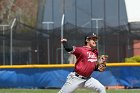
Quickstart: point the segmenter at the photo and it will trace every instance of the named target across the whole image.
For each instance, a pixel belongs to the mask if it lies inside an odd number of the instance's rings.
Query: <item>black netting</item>
[[[61,45],[60,41],[61,37],[61,27],[59,27],[49,30],[38,29],[19,22],[18,21],[12,30],[13,34],[13,42],[12,46],[13,48],[12,55],[13,61],[12,59],[12,64],[48,64],[49,62],[52,64],[57,64],[61,63]],[[100,36],[99,43],[99,48],[100,54],[107,54],[109,57],[109,62],[117,62],[124,61],[124,58],[128,57],[133,55],[133,50],[132,46],[133,40],[138,40],[140,39],[140,35],[136,33],[136,29],[132,31],[128,30],[128,25],[123,25],[118,27],[114,27],[104,26],[104,28],[99,28],[99,38]],[[68,22],[64,24],[64,37],[67,38],[70,44],[73,45],[79,46],[84,45],[84,39],[85,35],[92,32],[96,33],[97,28],[89,28],[79,27]],[[11,64],[10,57],[10,38],[11,31],[10,27],[5,27],[4,31],[1,27],[0,36],[0,45],[1,43],[0,50],[0,65],[4,64],[6,65]],[[64,63],[68,63],[67,58],[68,60],[68,54],[64,49]]]

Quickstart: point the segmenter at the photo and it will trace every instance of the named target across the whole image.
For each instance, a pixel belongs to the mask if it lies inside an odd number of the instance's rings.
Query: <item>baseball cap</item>
[[[96,40],[98,39],[97,35],[94,33],[90,33],[86,35],[85,40],[87,39],[91,39]]]

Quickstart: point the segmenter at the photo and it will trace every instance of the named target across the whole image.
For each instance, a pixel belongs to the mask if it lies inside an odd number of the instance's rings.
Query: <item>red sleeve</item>
[[[71,53],[75,55],[76,56],[80,55],[81,54],[81,50],[83,50],[79,47],[73,47],[73,51]]]

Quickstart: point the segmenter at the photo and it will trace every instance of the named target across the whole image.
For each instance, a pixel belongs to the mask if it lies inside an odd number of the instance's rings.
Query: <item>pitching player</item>
[[[64,47],[66,51],[75,55],[77,59],[77,62],[76,60],[74,71],[69,74],[65,83],[61,89],[58,93],[71,93],[79,87],[84,87],[95,90],[96,91],[99,93],[106,93],[105,87],[97,80],[95,78],[91,77],[92,72],[97,71],[104,71],[106,67],[106,57],[104,56],[100,57],[99,62],[98,61],[98,53],[97,49],[93,49],[96,47],[96,42],[98,38],[94,33],[85,37],[85,45],[81,47],[71,46],[68,45],[67,39],[61,39],[61,43],[62,42]]]

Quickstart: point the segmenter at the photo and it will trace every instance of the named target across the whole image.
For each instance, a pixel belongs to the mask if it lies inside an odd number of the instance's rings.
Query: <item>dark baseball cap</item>
[[[85,41],[86,39],[90,39],[97,40],[98,39],[97,35],[94,33],[90,33],[85,36]]]

